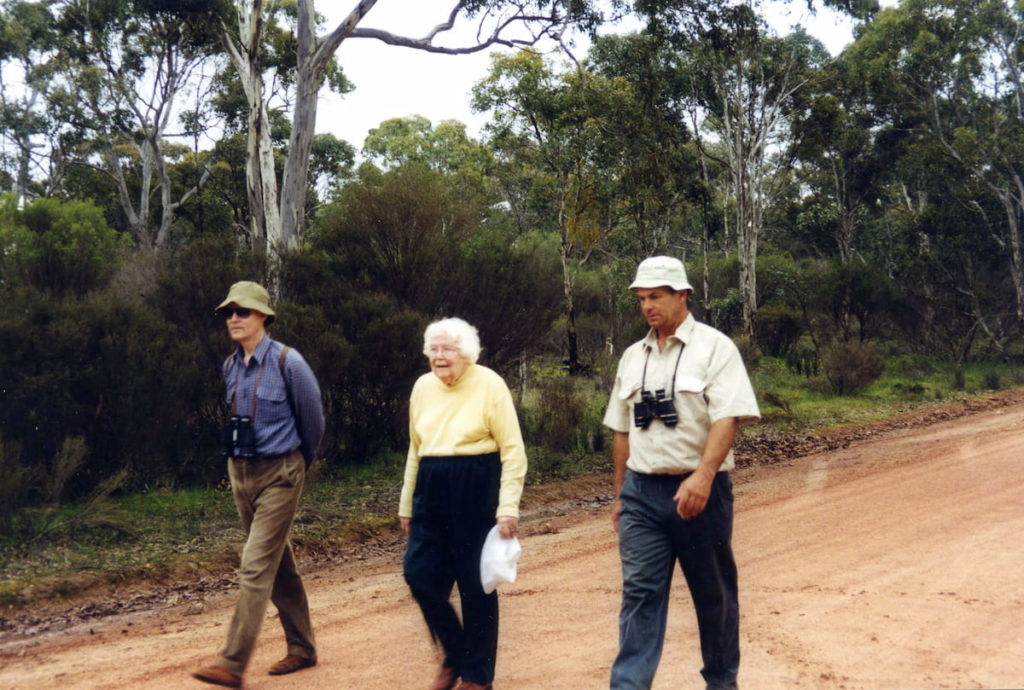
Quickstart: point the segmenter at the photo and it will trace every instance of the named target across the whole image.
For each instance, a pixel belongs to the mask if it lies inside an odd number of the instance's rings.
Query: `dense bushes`
[[[230,237],[205,237],[154,253],[141,249],[129,252],[89,204],[33,203],[22,213],[7,205],[0,231],[2,267],[0,314],[0,514],[19,508],[87,497],[113,477],[126,489],[217,483],[225,471],[215,447],[216,431],[225,413],[220,367],[232,346],[213,310],[233,281],[249,278],[269,283],[264,259],[239,250]],[[508,374],[524,356],[540,348],[557,310],[559,291],[549,255],[533,237],[515,237],[497,221],[486,228],[467,220],[455,231],[453,209],[438,193],[438,208],[423,212],[424,198],[412,198],[403,212],[401,195],[390,199],[395,215],[388,223],[369,222],[366,215],[327,214],[307,252],[285,258],[278,279],[278,316],[270,335],[299,349],[314,368],[322,386],[328,422],[325,450],[329,467],[364,462],[382,452],[403,448],[406,436],[406,402],[414,379],[428,369],[421,354],[423,329],[430,320],[446,315],[461,315],[480,329],[484,347],[482,362]],[[402,188],[432,185],[430,172],[420,172]],[[397,195],[396,187],[381,182],[380,194]],[[397,235],[410,234],[398,250]]]
[[[271,278],[265,258],[242,250],[231,233],[208,233],[159,251],[129,247],[88,202],[36,201],[20,212],[8,198],[0,207],[0,524],[21,506],[54,504],[112,490],[211,484],[221,481],[225,467],[215,448],[216,431],[226,412],[219,367],[233,346],[212,311],[233,281],[251,279],[274,285],[279,298],[271,336],[300,350],[319,376],[327,415],[326,469],[363,463],[403,450],[407,431],[406,400],[416,378],[429,369],[421,353],[423,328],[434,318],[459,315],[479,328],[483,346],[481,362],[499,371],[516,393],[527,442],[541,474],[558,474],[563,463],[590,462],[608,438],[600,422],[619,353],[647,330],[627,289],[637,261],[625,255],[576,267],[576,332],[585,376],[569,377],[564,366],[565,336],[562,282],[556,234],[518,228],[507,215],[425,167],[408,164],[386,174],[369,168],[311,223],[304,252],[287,256]],[[899,341],[901,323],[890,280],[878,272],[824,261],[776,256],[764,262],[755,339],[738,339],[747,362],[774,381],[759,391],[788,415],[800,389],[848,394],[863,390],[880,376],[886,363],[871,341],[881,342],[908,367],[919,364],[915,341]],[[692,304],[697,317],[735,335],[741,324],[734,257],[708,265],[708,295],[695,294]],[[983,383],[997,388],[1003,381],[993,373]],[[687,262],[694,275],[701,263]]]
[[[826,354],[823,365],[823,371],[834,392],[840,395],[848,395],[863,390],[876,381],[885,370],[885,360],[870,343],[850,342],[838,342],[831,347]]]
[[[13,195],[5,195],[0,198],[0,286],[24,285],[55,296],[82,294],[104,285],[117,269],[117,254],[128,246],[126,237],[108,227],[100,209],[87,202],[39,199],[17,213]]]

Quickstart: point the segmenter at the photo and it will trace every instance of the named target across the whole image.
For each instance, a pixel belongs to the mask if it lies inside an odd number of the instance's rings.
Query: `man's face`
[[[254,310],[239,310],[232,303],[230,315],[226,319],[227,328],[230,336],[235,342],[244,343],[262,335],[266,315]],[[238,311],[249,311],[247,316],[240,315]]]
[[[666,286],[653,288],[638,288],[634,289],[640,309],[649,326],[657,330],[667,329],[672,331],[683,322],[688,314],[685,291],[673,291]]]

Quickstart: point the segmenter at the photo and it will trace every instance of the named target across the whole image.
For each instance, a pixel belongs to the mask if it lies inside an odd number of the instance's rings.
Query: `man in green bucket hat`
[[[319,386],[312,371],[299,352],[269,338],[265,329],[275,318],[267,289],[252,280],[233,283],[227,296],[214,312],[226,322],[227,330],[236,347],[223,366],[227,402],[231,411],[221,439],[221,452],[227,459],[233,497],[246,535],[238,573],[240,594],[224,647],[216,661],[193,672],[195,678],[206,683],[240,688],[269,601],[274,601],[288,643],[286,656],[271,666],[268,673],[279,676],[316,665],[317,658],[307,599],[288,536],[303,486],[306,470],[316,457],[325,427]]]

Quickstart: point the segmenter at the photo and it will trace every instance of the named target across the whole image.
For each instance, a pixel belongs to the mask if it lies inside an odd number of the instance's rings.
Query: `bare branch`
[[[313,60],[319,71],[336,51],[341,42],[350,36],[359,24],[376,4],[377,0],[361,0],[343,21],[328,35],[321,41],[315,53]],[[456,6],[453,12],[458,12],[461,6]]]
[[[432,53],[458,55],[476,53],[497,45],[513,48],[521,48],[533,46],[546,36],[546,32],[528,39],[510,39],[501,37],[500,32],[509,25],[517,21],[509,19],[489,37],[477,45],[460,47],[437,46],[424,39],[415,39],[403,36],[399,36],[386,31],[374,29],[358,29],[352,32],[351,38],[372,38],[389,45],[406,47]],[[543,17],[533,17],[531,18],[519,18],[520,20],[543,19]]]

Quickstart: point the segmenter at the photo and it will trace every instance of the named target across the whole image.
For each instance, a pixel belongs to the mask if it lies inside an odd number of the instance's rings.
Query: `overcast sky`
[[[455,119],[466,123],[471,136],[478,136],[486,117],[472,112],[469,105],[471,86],[487,74],[490,50],[470,55],[441,55],[386,45],[373,39],[351,39],[341,43],[338,58],[347,76],[356,86],[356,90],[342,98],[324,89],[321,93],[317,131],[331,133],[360,149],[368,132],[387,119],[419,114],[436,124],[444,119]],[[384,29],[397,34],[420,37],[444,19],[452,0],[380,0],[360,26]],[[850,24],[833,11],[822,8],[814,15],[808,13],[804,0],[796,0],[788,4],[773,2],[772,25],[780,33],[787,33],[792,25],[802,25],[835,55],[851,40]],[[354,0],[322,0],[318,11],[326,15],[332,28],[343,19]],[[476,27],[469,26],[453,34],[447,45],[466,45]],[[582,57],[586,50],[581,46],[576,56]]]

